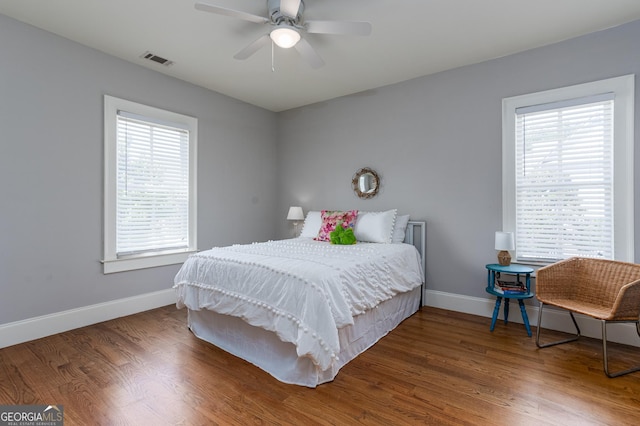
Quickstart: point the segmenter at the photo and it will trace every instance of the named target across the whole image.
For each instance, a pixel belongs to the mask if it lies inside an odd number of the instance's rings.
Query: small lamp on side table
[[[298,234],[298,230],[297,232],[298,223],[299,221],[303,221],[304,219],[304,214],[302,208],[298,206],[291,206],[289,209],[287,216],[287,220],[293,221],[294,227],[294,233],[297,238]]]
[[[511,262],[511,256],[508,250],[514,250],[515,248],[514,236],[513,232],[501,232],[499,231],[495,233],[495,250],[499,251],[498,256],[497,254],[499,264],[503,266],[508,266]]]

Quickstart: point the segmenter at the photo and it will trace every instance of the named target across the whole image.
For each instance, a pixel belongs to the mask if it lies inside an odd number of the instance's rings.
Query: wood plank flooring
[[[0,404],[60,404],[64,406],[65,425],[241,425],[253,424],[312,425],[406,425],[423,424],[448,425],[640,425],[640,372],[610,380],[603,374],[600,341],[585,338],[575,343],[539,350],[520,324],[498,322],[494,333],[488,331],[491,319],[426,307],[411,317],[370,349],[343,368],[334,381],[314,389],[282,384],[256,367],[194,337],[186,327],[186,312],[170,306],[90,326],[0,350]],[[610,355],[624,362],[640,362],[640,348],[611,344]],[[547,332],[548,338],[561,337],[561,333]],[[610,367],[617,368],[622,364],[616,361]]]

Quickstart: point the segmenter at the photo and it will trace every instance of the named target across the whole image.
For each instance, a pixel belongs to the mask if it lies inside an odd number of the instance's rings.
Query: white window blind
[[[613,93],[594,96],[520,108],[516,109],[516,171],[515,180],[517,261],[549,262],[576,256],[614,259],[613,207]]]
[[[120,257],[149,252],[184,249],[189,248],[189,131],[178,124],[168,123],[123,111],[117,111],[117,146],[116,255]]]

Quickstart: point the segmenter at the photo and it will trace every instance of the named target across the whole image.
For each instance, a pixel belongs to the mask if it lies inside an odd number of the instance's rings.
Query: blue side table
[[[531,337],[532,335],[529,322],[524,303],[524,299],[532,298],[535,295],[531,292],[530,283],[530,277],[533,269],[525,266],[512,264],[507,266],[496,264],[487,264],[486,268],[488,272],[486,292],[497,297],[490,328],[491,333],[494,330],[503,297],[505,301],[504,308],[504,322],[506,325],[508,321],[509,305],[510,299],[517,299],[520,309],[522,317],[528,336]],[[518,282],[520,281],[520,275],[525,275],[526,292],[519,294],[504,294],[495,290],[496,273],[515,275]]]

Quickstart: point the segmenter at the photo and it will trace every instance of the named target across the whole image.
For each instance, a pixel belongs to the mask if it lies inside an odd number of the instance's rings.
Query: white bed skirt
[[[240,318],[216,313],[208,310],[188,310],[188,325],[195,336],[212,344],[257,366],[284,383],[313,387],[326,382],[332,381],[343,366],[370,347],[419,309],[422,287],[418,287],[413,290],[396,296],[382,303],[375,308],[355,317],[354,324],[339,329],[340,352],[338,356],[338,362],[333,364],[329,369],[322,371],[307,357],[298,358],[295,345],[280,340],[275,333],[250,325]]]

